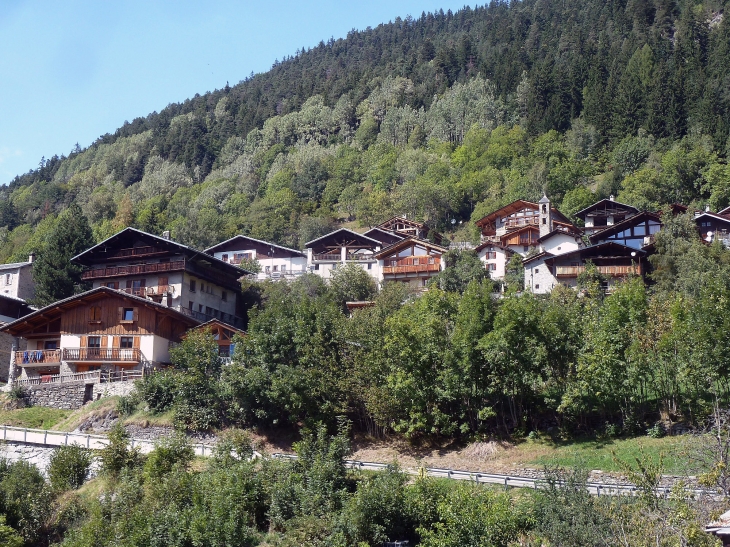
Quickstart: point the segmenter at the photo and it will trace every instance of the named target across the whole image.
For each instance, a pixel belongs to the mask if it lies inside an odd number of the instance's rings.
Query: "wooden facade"
[[[234,339],[235,335],[244,336],[247,334],[243,331],[232,327],[217,320],[213,320],[197,326],[192,330],[207,330],[212,334],[219,348],[219,355],[222,357],[231,357],[233,353],[235,344]]]

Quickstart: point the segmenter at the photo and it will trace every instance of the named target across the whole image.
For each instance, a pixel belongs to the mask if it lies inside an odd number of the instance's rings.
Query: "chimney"
[[[611,201],[615,201],[613,200],[615,199],[613,194],[612,193],[609,197],[610,202]]]
[[[163,230],[162,237],[165,239],[169,240],[170,238],[170,232],[169,230],[165,230],[164,232]]]
[[[35,253],[33,252],[32,251],[29,255],[28,259],[28,263],[33,263],[35,258]]]
[[[710,205],[708,204],[706,204],[705,208],[705,212],[710,212]]]

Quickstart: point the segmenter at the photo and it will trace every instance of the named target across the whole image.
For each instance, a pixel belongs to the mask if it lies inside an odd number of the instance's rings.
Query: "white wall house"
[[[297,277],[307,271],[307,254],[300,251],[265,241],[259,240],[247,236],[239,235],[205,250],[205,252],[224,262],[238,266],[247,260],[257,260],[262,269],[257,275],[257,279],[261,280],[268,279],[289,279]]]

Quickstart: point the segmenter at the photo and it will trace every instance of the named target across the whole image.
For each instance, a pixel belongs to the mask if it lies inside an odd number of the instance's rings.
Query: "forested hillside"
[[[554,2],[528,0],[398,20],[301,50],[264,73],[128,123],[83,150],[41,161],[38,169],[16,178],[3,190],[0,205],[0,260],[22,259],[32,250],[40,251],[61,210],[74,201],[82,207],[98,240],[129,224],[155,233],[170,228],[175,239],[202,247],[241,232],[297,247],[346,219],[364,227],[394,213],[408,214],[444,231],[453,219],[464,222],[459,239],[475,237],[465,226],[471,218],[515,198],[536,198],[544,191],[569,214],[597,198],[616,193],[622,201],[647,209],[676,201],[725,206],[730,199],[730,175],[726,162],[730,124],[730,26],[721,1],[588,1]]]

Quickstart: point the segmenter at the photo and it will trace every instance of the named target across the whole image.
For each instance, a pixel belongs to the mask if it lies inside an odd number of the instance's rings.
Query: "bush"
[[[52,496],[44,478],[36,466],[23,461],[8,464],[4,461],[0,461],[0,514],[5,514],[8,526],[18,531],[28,545],[37,545],[45,535],[44,527],[53,509]]]
[[[657,423],[646,431],[647,436],[654,438],[661,438],[665,436],[666,432],[662,424]]]
[[[91,454],[88,450],[77,445],[71,445],[67,446],[62,446],[56,449],[51,457],[48,473],[50,483],[54,490],[63,491],[70,489],[77,489],[84,483],[88,476],[92,458]]]
[[[163,371],[145,377],[138,385],[139,396],[147,405],[152,412],[160,413],[171,409],[175,400],[175,395],[177,388],[177,375],[172,371]]]
[[[144,466],[144,472],[146,477],[155,480],[159,480],[176,468],[180,468],[186,470],[194,458],[194,451],[185,435],[178,434],[171,437],[163,439],[157,443],[156,447],[148,456]]]
[[[117,422],[112,428],[108,435],[109,443],[105,448],[100,451],[101,468],[101,472],[112,477],[117,477],[122,470],[126,468],[131,468],[139,466],[141,462],[141,456],[137,448],[132,449],[129,445],[130,438],[128,434],[121,423]]]
[[[134,413],[141,400],[140,394],[136,391],[133,391],[130,395],[126,396],[121,396],[117,402],[116,408],[117,412],[120,416],[128,416]]]
[[[20,385],[15,384],[8,393],[8,398],[13,401],[17,401],[24,400],[25,396],[25,392],[24,388]]]

